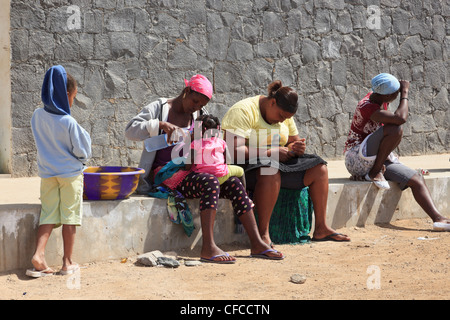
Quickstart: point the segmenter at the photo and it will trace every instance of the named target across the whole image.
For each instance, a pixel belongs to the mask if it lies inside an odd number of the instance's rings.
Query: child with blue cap
[[[372,90],[358,104],[352,120],[350,131],[345,146],[345,164],[353,179],[371,181],[379,188],[389,190],[390,186],[386,179],[397,183],[402,190],[410,187],[417,202],[433,220],[435,229],[450,230],[450,220],[440,214],[433,201],[422,176],[416,171],[403,165],[394,154],[393,151],[401,141],[403,133],[403,124],[407,121],[409,109],[408,103],[409,81],[399,80],[393,75],[386,73],[380,73],[371,80]],[[388,110],[389,103],[393,102],[400,95],[400,104],[394,112]]]

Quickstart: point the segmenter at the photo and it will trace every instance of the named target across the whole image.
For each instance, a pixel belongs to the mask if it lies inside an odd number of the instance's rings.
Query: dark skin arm
[[[305,138],[301,138],[297,135],[293,136],[289,136],[288,143],[287,141],[286,147],[297,156],[302,156],[304,153],[306,149],[306,147]]]
[[[167,135],[167,140],[169,143],[174,142],[170,139],[172,138],[172,133],[176,131],[176,130],[180,130],[180,132],[182,132],[181,128],[171,123],[163,121],[160,121],[159,124],[159,129],[162,129]]]
[[[255,154],[259,157],[271,157],[273,152],[279,152],[279,159],[281,162],[285,162],[294,157],[300,156],[304,154],[306,146],[305,139],[300,139],[298,135],[294,136],[290,136],[286,146],[282,147],[273,147],[269,149],[261,148],[253,148],[249,147],[246,143],[246,139],[237,135],[234,135],[226,131],[227,139],[234,138],[234,161],[236,162],[242,160],[238,155],[245,155],[245,160],[248,160],[250,155],[255,155]]]

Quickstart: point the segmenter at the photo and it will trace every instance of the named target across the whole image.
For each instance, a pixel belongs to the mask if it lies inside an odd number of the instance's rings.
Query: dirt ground
[[[141,299],[158,300],[260,300],[343,299],[347,300],[374,299],[429,299],[446,300],[450,298],[450,250],[450,232],[432,232],[429,218],[397,221],[387,225],[345,228],[338,231],[348,234],[353,240],[348,243],[322,242],[299,245],[276,245],[287,257],[282,261],[271,261],[247,257],[250,251],[240,245],[222,246],[229,252],[237,257],[237,263],[233,265],[204,264],[192,267],[182,265],[174,270],[164,267],[144,267],[136,264],[136,257],[85,264],[78,273],[70,276],[57,275],[35,279],[27,278],[24,269],[0,274],[0,299],[27,300],[79,299],[122,300]],[[179,259],[198,260],[199,252],[197,248],[192,251],[178,252]],[[292,274],[300,274],[306,277],[304,284],[296,284],[290,281]]]

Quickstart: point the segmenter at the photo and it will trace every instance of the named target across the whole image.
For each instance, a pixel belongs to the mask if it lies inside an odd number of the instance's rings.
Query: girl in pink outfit
[[[191,170],[198,173],[208,173],[217,177],[220,184],[222,184],[233,176],[240,178],[243,176],[244,172],[243,167],[232,165],[226,165],[226,142],[219,137],[220,131],[220,123],[217,117],[205,114],[196,119],[196,123],[201,124],[202,137],[193,137],[190,149],[191,149],[191,165]]]

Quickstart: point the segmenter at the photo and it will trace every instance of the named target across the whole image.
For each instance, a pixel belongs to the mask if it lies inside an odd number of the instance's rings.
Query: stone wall
[[[142,144],[124,139],[124,126],[142,107],[157,97],[170,97],[178,95],[184,87],[183,79],[198,73],[206,75],[214,84],[214,96],[207,108],[221,118],[230,106],[244,97],[266,93],[267,84],[278,78],[286,85],[294,87],[300,94],[300,107],[295,117],[301,136],[307,138],[308,152],[315,152],[327,159],[341,158],[352,114],[358,101],[369,91],[371,78],[379,72],[389,72],[403,79],[411,80],[410,115],[399,151],[401,155],[449,152],[450,113],[449,108],[450,3],[446,0],[213,0],[92,0],[57,1],[41,0],[25,1],[11,0],[11,52],[12,114],[12,172],[14,176],[36,175],[36,151],[30,127],[30,120],[33,110],[40,106],[40,89],[44,73],[50,65],[61,64],[79,81],[79,92],[72,114],[91,134],[93,145],[93,157],[89,165],[138,165]]]

